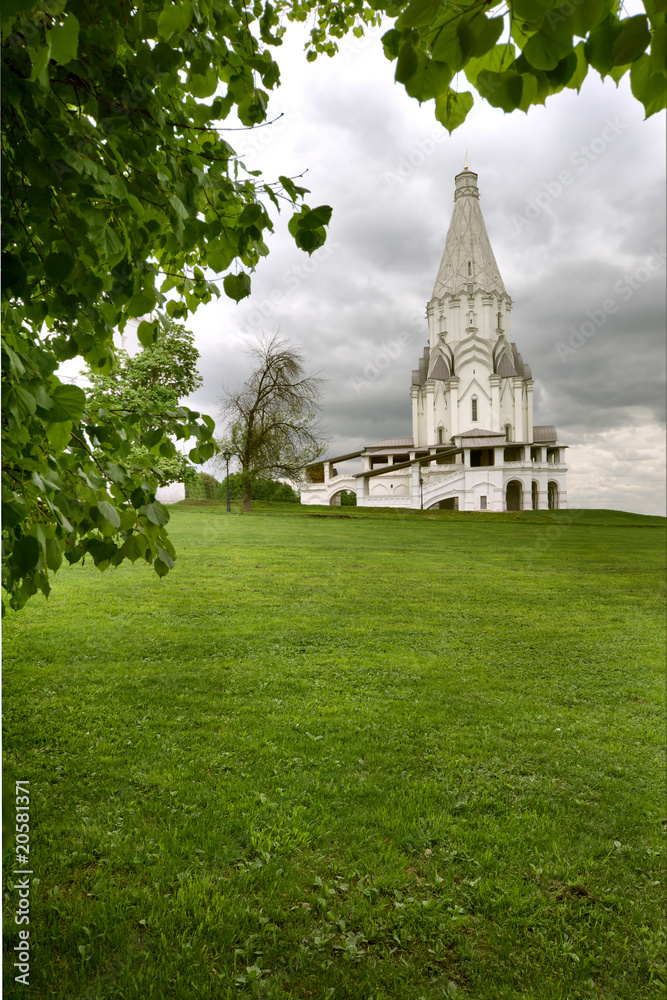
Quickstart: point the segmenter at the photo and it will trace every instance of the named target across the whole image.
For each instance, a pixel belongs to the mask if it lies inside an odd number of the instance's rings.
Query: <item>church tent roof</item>
[[[479,288],[488,293],[507,295],[489,239],[479,203],[479,192],[477,186],[477,174],[467,169],[456,176],[455,205],[446,240],[446,244],[433,291],[433,297],[440,298],[447,294],[455,296],[471,287]]]

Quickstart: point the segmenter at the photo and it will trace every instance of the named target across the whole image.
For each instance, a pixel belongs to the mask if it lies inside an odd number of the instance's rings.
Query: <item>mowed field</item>
[[[602,511],[476,514],[265,505],[251,515],[227,514],[222,504],[170,508],[178,565],[163,581],[143,564],[101,572],[81,564],[58,573],[48,602],[39,597],[5,619],[3,673],[5,832],[4,996],[30,998],[344,1000],[551,1000],[665,997],[665,780],[664,519]],[[14,982],[19,891],[14,886],[14,785],[16,779],[30,784],[29,986]]]

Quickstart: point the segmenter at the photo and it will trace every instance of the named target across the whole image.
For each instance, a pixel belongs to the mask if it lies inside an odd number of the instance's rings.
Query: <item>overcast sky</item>
[[[546,106],[508,115],[479,103],[451,138],[435,120],[431,101],[421,107],[396,83],[377,36],[343,41],[338,57],[306,64],[300,39],[276,51],[284,82],[271,100],[269,117],[284,116],[273,126],[225,135],[251,169],[261,169],[267,178],[305,173],[309,204],[334,206],[327,244],[310,258],[296,248],[287,231],[288,212],[277,218],[268,256],[254,273],[252,296],[237,305],[223,296],[188,321],[201,353],[204,384],[188,403],[217,417],[222,384],[237,385],[249,371],[243,342],[277,330],[304,350],[310,366],[329,379],[322,406],[330,456],[385,438],[411,436],[410,380],[428,337],[424,309],[430,299],[453,207],[454,177],[463,167],[467,143],[470,168],[478,173],[482,212],[505,286],[513,301],[512,336],[535,378],[535,423],[556,424],[561,442],[569,446],[568,505],[664,514],[665,208],[663,114],[646,121],[625,80],[619,88],[591,71],[579,95],[568,90],[549,99]]]

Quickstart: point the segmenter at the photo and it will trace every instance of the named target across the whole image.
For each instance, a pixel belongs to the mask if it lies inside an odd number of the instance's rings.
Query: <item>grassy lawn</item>
[[[265,506],[252,515],[226,514],[223,506],[172,507],[172,536],[179,554],[176,569],[162,580],[141,564],[100,573],[88,564],[59,572],[49,602],[37,598],[4,621],[4,781],[10,795],[10,830],[5,839],[5,996],[31,998],[349,1000],[557,1000],[662,997],[666,994],[664,896],[664,519],[601,511],[486,514]],[[30,782],[30,987],[13,982],[18,888],[14,888],[14,779]]]

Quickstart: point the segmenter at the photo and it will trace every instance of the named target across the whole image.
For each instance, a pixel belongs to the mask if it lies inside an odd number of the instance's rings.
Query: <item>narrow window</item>
[[[467,268],[468,266],[468,276],[471,276],[472,274],[472,266],[471,261],[468,261]]]
[[[478,417],[477,398],[473,398],[471,402],[471,418],[473,421],[477,421]]]
[[[506,424],[505,427],[505,433],[506,441],[509,442],[512,440],[511,428],[511,424]]]
[[[486,510],[487,508],[487,497],[485,496],[481,496],[480,499],[480,510]]]
[[[443,429],[439,427],[438,432],[438,444],[443,444]]]

